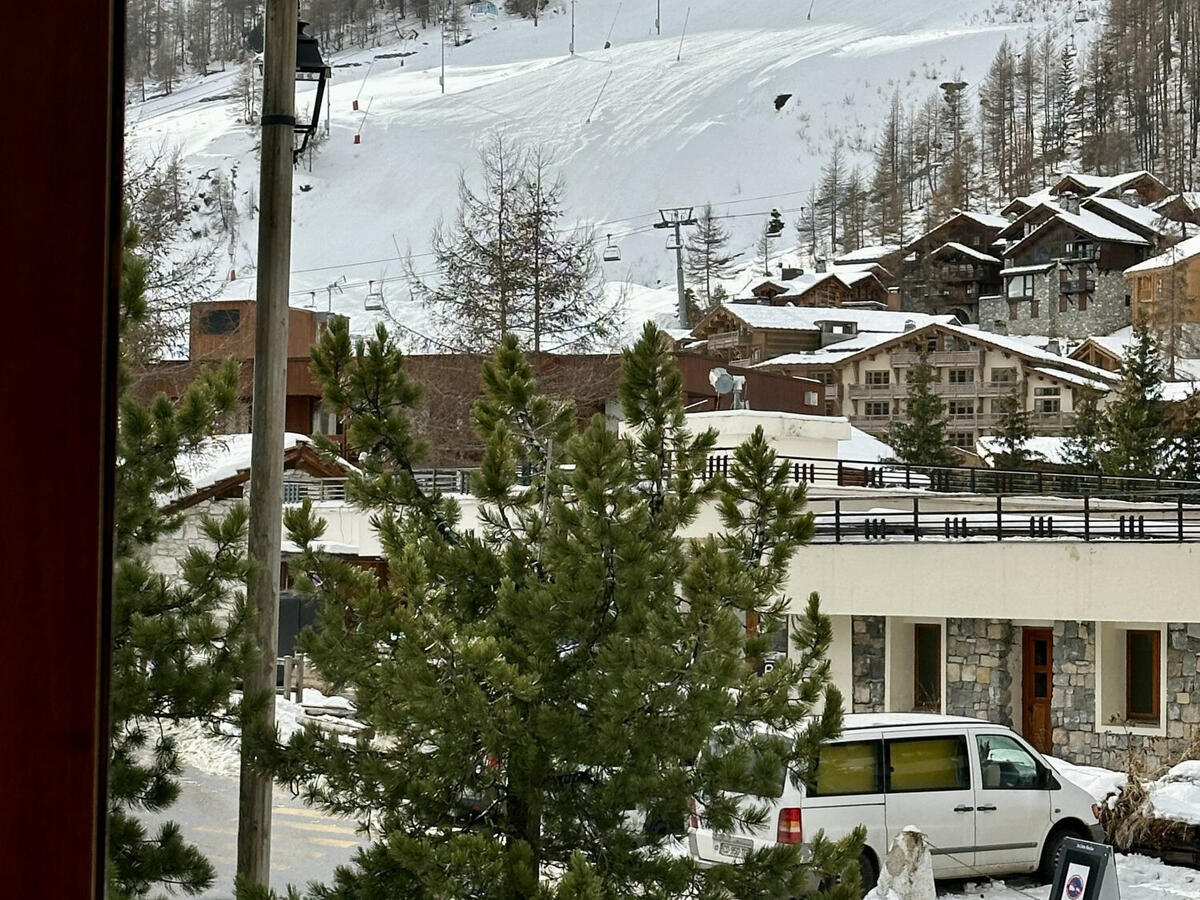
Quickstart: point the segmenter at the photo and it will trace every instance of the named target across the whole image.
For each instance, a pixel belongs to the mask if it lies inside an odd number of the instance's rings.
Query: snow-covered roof
[[[1061,436],[1037,436],[1026,439],[1021,447],[1036,458],[1055,464],[1066,464],[1065,451],[1069,438]],[[986,462],[992,463],[996,455],[1003,452],[1000,436],[984,435],[978,438],[976,447],[978,455]]]
[[[1104,209],[1114,216],[1161,234],[1177,233],[1180,229],[1179,224],[1163,216],[1150,207],[1139,205],[1133,206],[1119,199],[1107,197],[1091,197],[1084,201],[1084,207]]]
[[[1077,214],[1062,209],[1053,217],[1069,225],[1079,231],[1098,240],[1133,244],[1145,246],[1149,243],[1139,235],[1085,208],[1081,208]],[[1029,236],[1032,236],[1047,226],[1045,222]]]
[[[845,266],[839,265],[832,266],[826,272],[805,272],[791,279],[762,276],[757,277],[746,283],[736,296],[740,299],[750,299],[755,296],[751,291],[764,285],[770,285],[778,291],[774,296],[783,297],[801,297],[826,280],[835,278],[848,288],[862,280],[875,277],[872,264],[854,264]]]
[[[937,317],[915,312],[899,312],[880,310],[868,310],[845,307],[772,306],[746,303],[727,303],[719,307],[738,318],[750,327],[780,330],[819,330],[822,323],[854,323],[859,331],[878,332],[897,334],[904,332],[909,323],[917,327],[952,317]]]
[[[1045,263],[1039,264],[1003,268],[1001,271],[1001,277],[1010,277],[1019,275],[1043,273],[1049,271],[1054,265],[1054,263]]]
[[[193,451],[182,454],[177,461],[177,467],[181,475],[187,479],[190,485],[187,489],[157,498],[161,504],[170,503],[213,486],[242,472],[248,472],[251,464],[251,451],[252,435],[248,433],[215,435],[206,439]],[[314,442],[311,437],[296,433],[285,433],[284,438],[284,453],[302,445],[312,446]],[[346,460],[338,460],[348,473],[355,468]]]
[[[1090,378],[1059,368],[1036,366],[1032,370],[1040,374],[1055,378],[1076,386],[1089,388],[1096,391],[1107,392],[1112,387],[1109,383]]]
[[[895,459],[896,455],[891,446],[867,433],[851,425],[851,435],[849,439],[838,441],[837,458],[844,461],[875,462],[886,460]]]
[[[996,214],[983,213],[967,210],[956,210],[957,214],[970,218],[979,223],[987,227],[1001,229],[1005,227],[1009,224],[1009,220],[1004,216]]]
[[[1002,260],[958,242],[951,241],[944,244],[935,250],[932,255],[938,254],[945,250],[950,250],[958,252],[985,263],[999,264]]]
[[[1125,274],[1131,274],[1174,266],[1179,262],[1200,255],[1200,236],[1186,239],[1171,247],[1163,253],[1146,260],[1125,270]]]
[[[875,261],[883,257],[896,252],[900,249],[899,245],[891,244],[880,244],[878,245],[865,246],[841,255],[835,258],[834,262],[839,265],[847,263]]]
[[[1200,192],[1196,191],[1186,191],[1173,194],[1154,204],[1152,208],[1156,210],[1166,207],[1176,200],[1181,200],[1193,210],[1200,209]]]
[[[1109,176],[1095,175],[1083,173],[1064,173],[1054,187],[1055,190],[1065,180],[1070,179],[1083,186],[1093,191],[1095,195],[1113,194],[1133,182],[1146,177],[1155,178],[1152,174],[1145,170],[1137,170]]]

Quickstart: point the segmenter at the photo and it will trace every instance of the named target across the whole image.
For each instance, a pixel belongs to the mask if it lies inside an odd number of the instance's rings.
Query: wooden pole
[[[282,504],[282,469],[287,353],[287,326],[291,235],[297,11],[295,0],[267,0],[261,151],[258,262],[248,553],[254,567],[248,581],[248,599],[253,618],[253,634],[257,654],[248,664],[244,682],[245,695],[263,700],[255,721],[246,723],[248,732],[274,728]],[[240,785],[237,872],[253,884],[269,885],[272,796],[272,779],[252,769],[247,755],[248,733],[243,741]]]

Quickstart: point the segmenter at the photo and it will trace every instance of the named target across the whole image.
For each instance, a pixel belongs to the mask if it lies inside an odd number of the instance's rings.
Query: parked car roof
[[[927,713],[858,713],[845,715],[843,731],[862,729],[931,726],[952,724],[983,725],[995,725],[987,720],[977,718]]]

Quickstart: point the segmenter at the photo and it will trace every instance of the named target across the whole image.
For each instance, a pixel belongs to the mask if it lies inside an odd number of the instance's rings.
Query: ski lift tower
[[[653,228],[674,230],[668,237],[666,249],[675,251],[676,257],[677,292],[677,308],[680,327],[685,328],[690,327],[687,303],[685,294],[681,231],[681,227],[696,225],[697,221],[694,217],[694,207],[683,208],[668,208],[659,210],[662,220],[658,223],[654,223]]]

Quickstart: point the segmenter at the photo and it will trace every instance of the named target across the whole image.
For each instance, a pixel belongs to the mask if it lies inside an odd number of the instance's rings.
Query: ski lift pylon
[[[607,243],[603,250],[602,259],[607,262],[620,261],[621,256],[619,247],[612,242],[611,234],[607,234]]]
[[[382,286],[378,291],[374,287],[374,281],[370,280],[364,306],[366,310],[380,310],[384,308],[384,297],[382,291]]]

